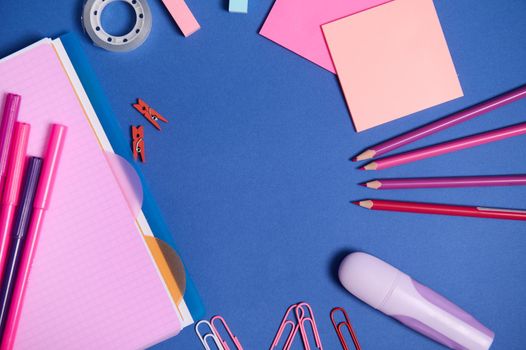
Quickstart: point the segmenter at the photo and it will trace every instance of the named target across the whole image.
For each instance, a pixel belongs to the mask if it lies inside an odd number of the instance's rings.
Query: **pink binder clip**
[[[347,314],[345,310],[341,307],[337,307],[332,309],[330,313],[330,317],[341,344],[344,350],[348,350],[350,349],[343,335],[342,328],[347,327],[352,339],[354,346],[356,350],[361,350],[361,348],[356,335],[353,329]],[[335,315],[339,310],[343,314],[345,321],[337,323],[335,320]]]
[[[217,315],[213,317],[212,317],[210,321],[211,328],[216,335],[220,342],[223,346],[225,350],[230,350],[230,348],[225,340],[222,338],[220,333],[214,323],[215,321],[219,321],[223,326],[231,340],[234,344],[236,348],[232,350],[243,350],[243,348],[238,339],[231,331],[223,317]]]
[[[286,327],[290,325],[292,328],[284,344],[283,350],[288,350],[290,349],[296,335],[299,331],[303,343],[304,349],[311,350],[308,334],[305,324],[310,323],[317,350],[323,350],[323,348],[312,309],[308,303],[302,302],[289,307],[287,310],[271,346],[270,350],[276,349],[282,337]],[[289,318],[293,310],[296,318],[294,321]]]

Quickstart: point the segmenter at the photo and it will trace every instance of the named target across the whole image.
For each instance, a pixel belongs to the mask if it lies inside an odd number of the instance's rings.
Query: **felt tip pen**
[[[22,190],[20,204],[17,209],[15,220],[12,233],[12,241],[1,287],[0,300],[0,334],[2,333],[5,325],[8,310],[13,290],[19,262],[24,246],[25,238],[33,208],[33,203],[41,170],[42,162],[42,158],[36,157],[29,157],[27,164],[27,168],[24,177],[24,182]]]
[[[6,96],[2,118],[0,122],[0,195],[4,186],[8,163],[11,142],[13,134],[14,125],[18,116],[21,100],[21,96],[10,93],[9,92]]]
[[[15,127],[14,136],[11,148],[10,155],[5,185],[2,195],[0,214],[0,281],[2,281],[11,239],[12,224],[14,219],[19,198],[20,189],[22,182],[26,159],[26,154],[29,140],[30,124],[16,122]]]
[[[1,341],[0,349],[5,350],[13,348],[16,336],[16,332],[22,311],[26,288],[39,238],[39,232],[44,219],[46,210],[48,209],[55,181],[67,131],[67,127],[63,125],[53,124],[51,130],[44,156],[42,168],[33,204],[33,211],[26,235],[26,239],[19,265],[6,322]]]

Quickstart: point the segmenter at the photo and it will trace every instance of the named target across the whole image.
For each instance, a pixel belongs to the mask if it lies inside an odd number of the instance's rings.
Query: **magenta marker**
[[[427,287],[415,281],[406,274],[376,257],[361,252],[357,252],[348,255],[341,263],[339,271],[339,278],[344,287],[355,296],[371,306],[396,319],[405,325],[452,349],[461,350],[486,350],[490,348],[495,334],[470,315],[451,302]]]
[[[29,278],[34,258],[38,245],[40,229],[44,220],[45,214],[49,206],[60,161],[67,131],[67,127],[63,125],[53,124],[51,130],[46,149],[44,153],[44,158],[34,199],[33,204],[32,212],[25,236],[24,248],[19,259],[16,276],[4,330],[0,340],[0,350],[9,350],[13,349],[18,325],[22,312],[26,288]]]

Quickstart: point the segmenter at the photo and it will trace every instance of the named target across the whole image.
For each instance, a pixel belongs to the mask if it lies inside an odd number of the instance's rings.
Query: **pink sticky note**
[[[322,26],[356,130],[361,131],[433,106],[463,96],[462,89],[432,0],[396,0]]]
[[[274,5],[261,30],[260,34],[328,70],[335,73],[334,67],[321,30],[321,25],[387,2],[392,0],[276,0]]]

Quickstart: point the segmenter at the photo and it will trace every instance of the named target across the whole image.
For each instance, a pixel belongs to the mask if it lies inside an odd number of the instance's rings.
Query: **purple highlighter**
[[[451,349],[460,350],[486,350],[490,348],[494,338],[494,333],[488,329],[470,315],[451,302],[427,287],[420,284],[404,273],[376,257],[361,252],[357,252],[348,255],[342,262],[339,271],[339,278],[344,287],[355,296],[371,306],[396,319],[402,323]]]

